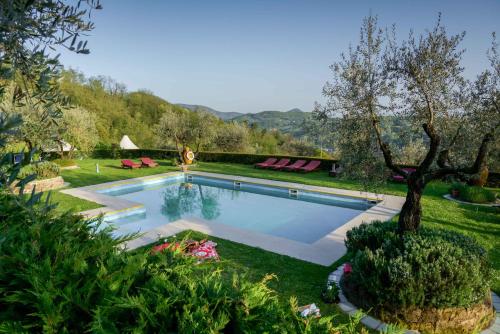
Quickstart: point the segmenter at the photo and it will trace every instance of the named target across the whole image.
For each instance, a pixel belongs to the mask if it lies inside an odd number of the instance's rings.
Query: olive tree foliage
[[[96,125],[95,116],[84,108],[79,107],[63,109],[63,113],[57,141],[59,151],[62,157],[64,153],[63,149],[64,143],[68,143],[71,147],[67,154],[68,159],[72,159],[76,150],[83,154],[87,154],[93,150],[99,141],[99,137]]]
[[[60,117],[60,106],[64,104],[65,100],[59,92],[56,80],[59,74],[60,66],[55,51],[61,47],[77,53],[85,54],[89,53],[86,42],[81,39],[84,34],[93,29],[93,23],[88,20],[92,10],[101,8],[99,0],[83,0],[75,1],[53,0],[5,0],[0,3],[0,102],[10,97],[9,104],[18,107],[26,107],[41,114],[40,125],[47,121],[51,123],[54,118]],[[17,130],[22,121],[22,117],[18,115],[12,115],[4,109],[0,109],[0,150]],[[1,157],[0,176],[0,184],[4,185],[13,181],[17,174],[18,169],[8,165],[12,158],[10,154],[5,154]],[[14,83],[14,92],[11,97],[6,92],[12,83]]]
[[[218,119],[214,116],[205,112],[192,112],[188,110],[175,110],[171,107],[167,107],[155,128],[155,132],[158,138],[159,146],[165,146],[172,141],[179,153],[179,156],[182,160],[182,152],[185,147],[189,147],[193,149],[195,157],[200,150],[211,143],[217,135],[217,129]]]
[[[44,108],[40,103],[28,104],[16,103],[14,96],[15,84],[12,83],[4,88],[4,97],[0,104],[0,108],[6,117],[13,117],[18,116],[22,119],[22,123],[18,127],[16,132],[10,137],[10,141],[25,144],[29,151],[39,148],[50,146],[54,141],[58,125],[54,118],[47,116],[47,108],[49,108],[51,114],[57,106]]]
[[[356,48],[350,48],[348,53],[332,66],[334,81],[325,86],[324,93],[328,100],[327,105],[316,107],[316,113],[321,117],[341,117],[340,127],[342,152],[348,154],[347,161],[376,162],[383,158],[383,163],[390,171],[403,175],[407,181],[408,191],[399,219],[399,232],[415,231],[419,228],[421,217],[421,198],[425,187],[430,181],[449,175],[477,173],[484,167],[489,149],[499,127],[498,98],[498,72],[489,70],[482,74],[474,84],[469,84],[463,77],[461,63],[463,52],[459,47],[465,33],[449,36],[439,19],[435,27],[418,37],[412,32],[403,42],[397,42],[394,29],[386,35],[377,25],[377,17],[370,16],[364,20],[359,43]],[[386,140],[382,119],[388,115],[404,119],[409,125],[403,130],[410,134],[418,128],[426,144],[426,149],[414,173],[406,174],[395,162],[394,147]],[[463,145],[457,145],[471,137],[479,138],[471,151],[475,153],[468,158],[462,152]],[[348,168],[353,170],[366,169],[366,163],[351,163]],[[495,42],[489,57],[495,69],[496,46]]]
[[[213,142],[214,146],[214,149],[224,152],[236,152],[253,153],[254,150],[250,143],[250,131],[247,125],[236,122],[230,122],[228,123],[221,123],[218,128],[216,135]]]

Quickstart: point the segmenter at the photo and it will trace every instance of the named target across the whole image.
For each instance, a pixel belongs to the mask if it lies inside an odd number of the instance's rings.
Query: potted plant
[[[458,183],[453,183],[450,189],[450,193],[453,198],[459,198],[460,194],[460,190],[463,186],[462,184]]]

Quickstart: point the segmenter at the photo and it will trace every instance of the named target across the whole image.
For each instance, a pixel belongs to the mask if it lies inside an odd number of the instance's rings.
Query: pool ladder
[[[289,197],[291,198],[295,198],[296,200],[299,196],[299,191],[296,189],[289,189]]]
[[[234,187],[234,189],[241,189],[241,182],[238,181],[234,181],[233,185]]]
[[[193,176],[188,174],[187,177],[187,181],[189,182],[193,181]]]

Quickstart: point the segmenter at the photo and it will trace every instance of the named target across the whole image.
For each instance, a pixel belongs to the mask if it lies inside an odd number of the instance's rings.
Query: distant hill
[[[229,120],[239,116],[244,115],[243,113],[233,112],[222,112],[206,106],[201,105],[181,104],[180,103],[175,105],[194,111],[204,111],[212,114],[224,120]]]
[[[310,113],[305,112],[297,108],[295,108],[285,112],[279,111],[264,111],[253,114],[245,114],[232,118],[232,120],[240,122],[246,121],[249,124],[256,124],[261,127],[267,129],[277,129],[284,133],[289,133],[296,137],[300,137],[304,134],[303,125],[304,121],[310,116]]]

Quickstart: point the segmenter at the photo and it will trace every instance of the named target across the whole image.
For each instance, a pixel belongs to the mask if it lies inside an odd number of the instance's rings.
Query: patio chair
[[[129,169],[133,169],[140,168],[142,164],[136,163],[128,159],[124,159],[126,160],[121,160],[122,166],[122,168]]]
[[[281,159],[280,161],[275,164],[267,167],[267,168],[277,170],[279,170],[283,168],[289,164],[290,163],[290,159]]]
[[[402,168],[402,170],[406,175],[404,176],[399,174],[394,173],[391,177],[392,181],[400,183],[404,183],[406,180],[405,176],[410,175],[412,173],[416,171],[416,169],[414,168]]]
[[[297,171],[306,172],[311,172],[319,168],[321,161],[316,160],[312,160],[305,166],[297,169]]]
[[[266,168],[276,163],[278,159],[274,158],[269,158],[265,161],[260,163],[255,164],[255,168]]]
[[[142,166],[147,167],[155,167],[159,166],[159,164],[153,160],[148,157],[142,157],[140,158],[142,165]]]
[[[283,167],[282,170],[287,171],[295,171],[297,170],[306,164],[308,162],[305,160],[297,160],[292,164],[288,166]]]

